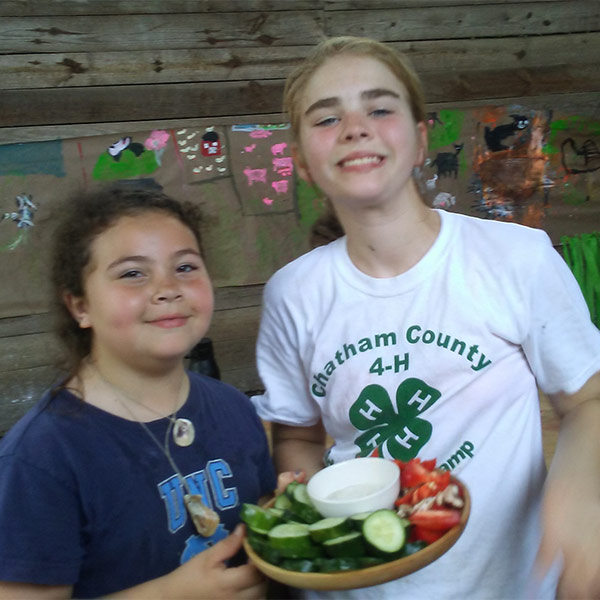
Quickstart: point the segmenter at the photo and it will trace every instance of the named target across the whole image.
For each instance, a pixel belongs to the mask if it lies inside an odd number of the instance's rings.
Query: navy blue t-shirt
[[[212,538],[198,536],[183,504],[184,489],[165,456],[139,423],[125,420],[86,403],[64,390],[53,397],[47,394],[9,431],[0,444],[0,580],[56,585],[74,585],[73,596],[81,598],[95,597],[122,590],[171,572],[182,563],[229,534],[235,528],[242,502],[256,502],[259,497],[275,490],[276,480],[263,427],[250,401],[232,386],[189,372],[191,387],[188,399],[176,416],[190,419],[196,428],[195,440],[188,448],[169,443],[172,457],[194,493],[201,493],[205,503],[219,513],[221,523]],[[169,419],[160,419],[147,424],[159,441],[164,442]]]

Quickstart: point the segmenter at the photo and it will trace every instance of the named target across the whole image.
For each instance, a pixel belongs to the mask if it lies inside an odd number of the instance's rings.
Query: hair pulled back
[[[389,46],[373,39],[350,36],[340,36],[324,40],[315,46],[299,66],[292,71],[286,81],[283,97],[283,106],[289,117],[293,134],[297,140],[299,136],[301,113],[301,100],[303,91],[314,72],[329,59],[341,55],[352,54],[374,58],[387,66],[390,70],[405,87],[408,94],[408,100],[412,115],[416,123],[424,122],[426,118],[425,100],[421,82],[406,57]]]
[[[415,123],[425,122],[426,118],[425,98],[420,79],[408,61],[403,55],[384,43],[368,38],[349,36],[340,36],[324,40],[315,46],[299,66],[292,71],[286,80],[283,97],[283,109],[289,115],[293,137],[299,142],[300,130],[302,93],[314,72],[332,57],[351,54],[374,58],[387,66],[407,90],[409,107]],[[312,247],[324,245],[345,234],[329,199],[325,199],[325,213],[315,221],[311,230],[310,243]]]

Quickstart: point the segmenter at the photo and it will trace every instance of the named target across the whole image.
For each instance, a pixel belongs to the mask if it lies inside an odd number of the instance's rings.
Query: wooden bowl
[[[468,520],[470,512],[470,497],[466,488],[459,480],[452,478],[452,482],[460,487],[464,502],[460,523],[444,534],[441,538],[415,553],[399,559],[378,565],[361,569],[336,573],[304,573],[288,570],[269,563],[260,557],[252,548],[245,538],[244,547],[249,558],[261,572],[271,579],[290,586],[298,588],[320,590],[342,590],[366,587],[384,583],[410,574],[430,564],[450,549],[461,535]],[[272,506],[274,499],[265,506]]]

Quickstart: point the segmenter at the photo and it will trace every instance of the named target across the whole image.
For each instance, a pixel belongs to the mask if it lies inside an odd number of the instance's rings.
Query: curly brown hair
[[[51,280],[55,313],[55,330],[66,351],[59,365],[72,377],[79,369],[83,360],[91,351],[92,329],[81,329],[64,302],[65,293],[80,297],[84,295],[85,271],[91,257],[91,245],[96,238],[116,223],[121,217],[137,215],[150,212],[159,212],[177,219],[193,233],[202,252],[200,228],[201,216],[197,206],[189,202],[179,202],[157,189],[122,185],[97,189],[92,191],[76,193],[65,201],[58,212],[62,215],[55,231],[51,260]]]

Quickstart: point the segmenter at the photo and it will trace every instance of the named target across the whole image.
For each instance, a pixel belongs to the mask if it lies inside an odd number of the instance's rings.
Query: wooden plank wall
[[[600,117],[600,0],[588,0],[216,0],[3,0],[0,4],[0,144],[46,140],[134,130],[220,124],[281,122],[280,101],[285,75],[322,37],[347,34],[362,35],[386,41],[407,53],[421,75],[431,110],[517,103],[533,108],[555,108],[596,118]],[[38,398],[42,390],[57,376],[51,363],[55,350],[50,314],[0,319],[0,434]],[[223,378],[245,392],[261,388],[254,364],[254,346],[260,311],[261,286],[216,289],[216,311],[211,332]]]

